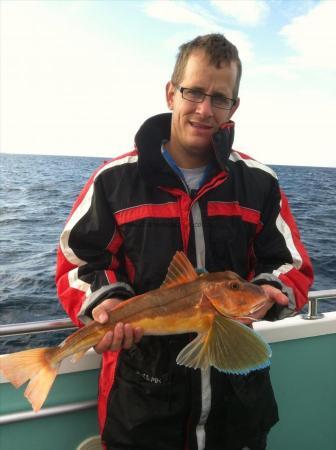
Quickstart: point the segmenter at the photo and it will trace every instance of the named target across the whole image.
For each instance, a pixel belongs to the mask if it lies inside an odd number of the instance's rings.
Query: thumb
[[[92,310],[92,316],[94,320],[102,324],[106,323],[108,320],[108,314],[104,307],[97,306],[97,307]]]

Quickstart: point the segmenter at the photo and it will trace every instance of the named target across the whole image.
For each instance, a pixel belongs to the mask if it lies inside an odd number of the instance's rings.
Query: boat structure
[[[255,330],[265,338],[272,348],[271,377],[279,408],[280,421],[271,429],[267,449],[272,450],[336,450],[336,429],[335,425],[336,403],[336,311],[318,313],[318,304],[325,299],[336,299],[336,289],[323,291],[313,291],[309,293],[308,314],[301,314],[275,322],[262,321],[254,324]],[[63,362],[55,382],[44,406],[38,413],[34,413],[23,395],[24,387],[17,390],[4,378],[0,378],[0,449],[5,450],[96,450],[101,449],[98,433],[98,425],[96,408],[100,357],[91,349],[81,361],[74,365],[69,359]],[[61,329],[72,328],[71,322],[67,319],[0,326],[0,339],[43,332],[55,333]]]

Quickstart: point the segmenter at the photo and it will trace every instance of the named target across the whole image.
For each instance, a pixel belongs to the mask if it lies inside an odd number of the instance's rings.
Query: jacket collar
[[[139,171],[149,185],[156,186],[165,186],[180,187],[181,183],[177,176],[166,161],[161,152],[162,140],[170,140],[171,121],[172,113],[165,113],[148,118],[140,128],[135,137],[135,144],[139,154],[138,161]],[[227,163],[232,147],[234,136],[234,122],[230,121],[222,126],[220,130],[213,135],[212,143],[214,150],[214,154],[217,168],[216,172],[223,171],[227,171]]]

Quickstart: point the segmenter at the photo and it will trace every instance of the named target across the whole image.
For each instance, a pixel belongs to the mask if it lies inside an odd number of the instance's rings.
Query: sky
[[[141,124],[152,115],[168,111],[165,98],[165,85],[170,79],[179,45],[199,35],[215,32],[222,33],[237,46],[243,66],[243,74],[239,96],[241,103],[233,118],[236,124],[234,149],[248,154],[265,164],[276,164],[336,167],[336,0],[200,0],[196,1],[160,0],[131,1],[107,0],[0,0],[1,39],[0,60],[0,151],[8,153],[76,155],[111,158],[133,149],[134,136]]]

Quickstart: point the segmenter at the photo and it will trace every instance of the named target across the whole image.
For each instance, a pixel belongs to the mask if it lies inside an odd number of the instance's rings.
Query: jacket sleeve
[[[301,241],[299,231],[291,212],[286,196],[280,189],[277,182],[274,182],[273,187],[266,201],[265,207],[261,217],[262,227],[255,240],[254,249],[256,260],[254,284],[270,284],[282,290],[289,298],[289,307],[283,307],[276,304],[265,318],[269,319],[282,318],[293,315],[302,308],[307,301],[308,291],[313,281],[313,268],[309,257]]]
[[[131,297],[134,293],[132,288],[129,284],[127,274],[124,268],[123,242],[110,207],[107,201],[103,182],[99,170],[88,182],[76,201],[61,235],[57,258],[56,279],[57,291],[61,302],[65,310],[76,325],[90,320],[92,309],[103,300],[114,296],[122,299]]]

